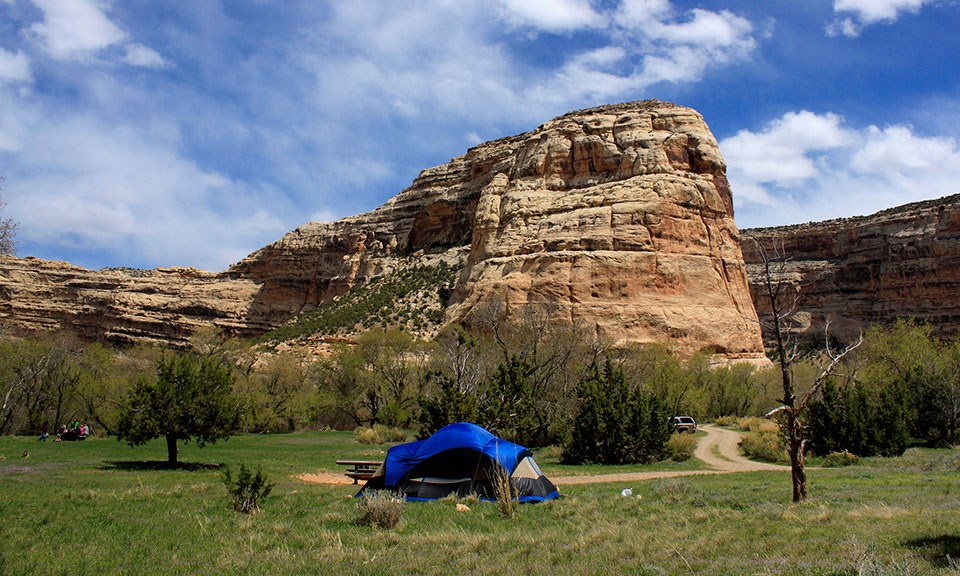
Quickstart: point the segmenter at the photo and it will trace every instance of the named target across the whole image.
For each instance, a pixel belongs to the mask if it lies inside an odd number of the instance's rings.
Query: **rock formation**
[[[831,336],[849,341],[874,324],[888,324],[903,316],[930,322],[940,334],[949,335],[960,333],[960,194],[949,197],[897,207],[870,216],[783,227],[745,230],[741,241],[756,307],[762,319],[769,316],[769,304],[761,293],[765,279],[760,257],[752,238],[756,238],[766,246],[781,244],[788,260],[783,276],[791,291],[798,294],[799,320],[793,330],[802,341],[818,344],[823,342],[825,321],[829,319]],[[774,337],[765,331],[764,338],[769,342]]]
[[[248,309],[259,289],[256,283],[189,268],[165,268],[153,270],[111,269],[92,271],[66,263],[32,258],[21,259],[0,255],[0,322],[7,331],[22,333],[66,328],[89,340],[105,340],[117,343],[155,342],[168,346],[184,347],[192,333],[203,326],[217,326],[229,332],[247,335],[259,334],[270,327],[248,317]]]
[[[7,260],[0,262],[0,315],[10,322],[47,328],[68,323],[121,338],[181,338],[199,324],[212,323],[248,335],[278,325],[392,269],[400,259],[425,252],[469,253],[446,314],[446,322],[467,321],[486,302],[500,302],[512,314],[528,303],[548,305],[557,321],[581,323],[619,343],[662,341],[684,354],[703,349],[734,357],[762,357],[761,336],[749,292],[723,159],[702,117],[693,110],[658,101],[644,101],[595,108],[563,115],[526,134],[484,143],[443,165],[423,171],[411,186],[374,211],[331,223],[308,223],[254,253],[223,274],[160,270],[135,274],[118,271],[89,272],[62,264]]]
[[[321,303],[382,272],[384,256],[471,244],[469,256],[447,313],[447,322],[467,320],[483,302],[502,301],[511,312],[530,302],[550,306],[558,320],[583,323],[620,343],[662,341],[685,353],[706,348],[729,356],[758,357],[762,352],[759,328],[749,295],[724,164],[715,140],[699,113],[655,100],[602,107],[566,114],[529,133],[482,144],[446,164],[422,172],[412,186],[375,211],[329,224],[310,223],[248,257],[231,269],[235,275],[264,284],[255,307],[268,309],[278,320]]]

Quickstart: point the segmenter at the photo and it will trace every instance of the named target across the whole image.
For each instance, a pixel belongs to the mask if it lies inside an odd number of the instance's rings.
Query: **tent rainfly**
[[[391,490],[399,493],[409,500],[429,500],[441,498],[454,493],[461,497],[475,494],[482,499],[495,500],[494,479],[505,471],[520,502],[540,502],[560,497],[556,486],[544,476],[528,449],[498,437],[476,424],[460,422],[446,426],[427,439],[395,446],[389,449],[383,464],[360,491],[358,496],[369,490]]]

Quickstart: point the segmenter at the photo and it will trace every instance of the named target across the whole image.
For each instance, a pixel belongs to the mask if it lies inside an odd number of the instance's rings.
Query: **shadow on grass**
[[[174,464],[171,464],[165,461],[106,461],[104,465],[99,467],[100,470],[143,471],[193,471],[216,470],[220,469],[225,465],[222,463],[216,464],[179,462]]]
[[[940,536],[921,538],[908,541],[903,544],[908,547],[917,551],[920,555],[934,566],[943,568],[952,567],[960,561],[960,536],[956,535],[942,535]]]

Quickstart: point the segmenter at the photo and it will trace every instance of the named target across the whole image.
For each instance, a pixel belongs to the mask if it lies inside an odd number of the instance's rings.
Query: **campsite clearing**
[[[80,443],[38,443],[35,437],[0,437],[0,517],[0,573],[19,574],[91,573],[276,575],[296,573],[397,574],[500,574],[521,571],[527,574],[637,574],[958,574],[956,558],[960,558],[960,457],[956,450],[910,450],[901,458],[863,458],[858,466],[810,471],[811,502],[790,504],[790,479],[780,470],[562,486],[562,499],[521,507],[515,520],[501,517],[495,504],[453,499],[407,505],[397,529],[384,530],[358,526],[354,485],[312,484],[294,478],[306,471],[344,477],[336,458],[383,459],[388,446],[359,445],[350,432],[310,432],[288,434],[240,435],[201,449],[192,444],[181,447],[182,466],[167,468],[162,440],[135,449],[111,439],[93,439]],[[219,464],[259,466],[276,486],[256,517],[234,512],[221,480]],[[538,461],[552,480],[611,468],[560,466],[538,455]],[[455,504],[466,504],[470,511],[458,513]],[[628,486],[636,497],[620,495]]]

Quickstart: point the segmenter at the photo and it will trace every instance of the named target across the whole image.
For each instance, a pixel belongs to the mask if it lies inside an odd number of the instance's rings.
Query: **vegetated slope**
[[[336,298],[298,316],[294,320],[263,335],[261,341],[287,341],[314,335],[348,337],[372,328],[399,329],[420,337],[430,337],[436,334],[444,320],[445,311],[459,269],[442,260],[432,263],[422,263],[416,260],[406,259],[395,269],[366,283],[355,286]]]

